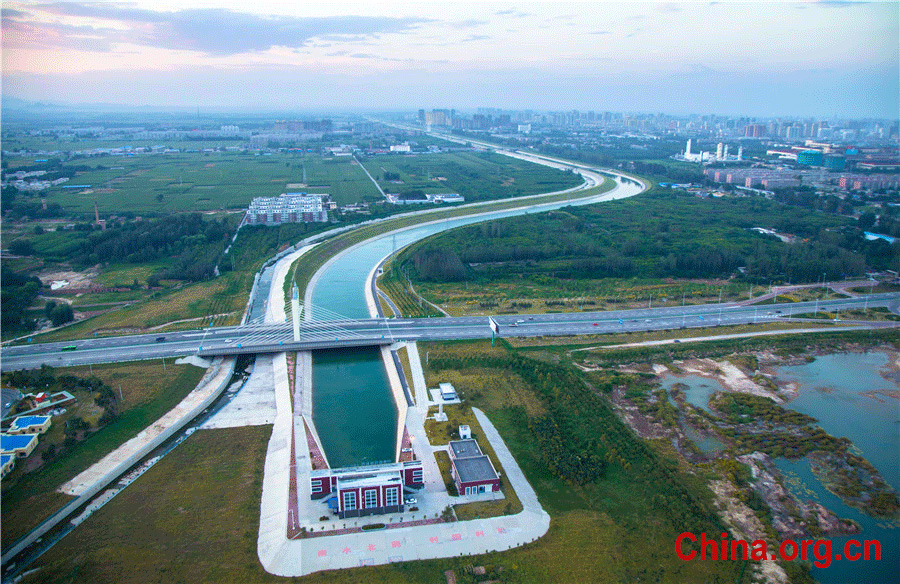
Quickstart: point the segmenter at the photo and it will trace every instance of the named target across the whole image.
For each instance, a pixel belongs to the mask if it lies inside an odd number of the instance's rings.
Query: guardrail
[[[273,353],[318,350],[345,347],[357,347],[391,345],[394,340],[387,338],[376,338],[337,338],[333,340],[301,341],[293,341],[276,344],[251,344],[246,346],[230,345],[223,347],[215,347],[198,350],[197,355],[201,357],[210,357],[226,355]]]

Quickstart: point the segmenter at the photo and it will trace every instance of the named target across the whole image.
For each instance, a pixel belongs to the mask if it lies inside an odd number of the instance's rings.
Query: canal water
[[[896,382],[885,378],[893,373],[886,370],[888,355],[878,352],[844,353],[823,356],[806,365],[777,367],[776,375],[780,381],[793,381],[800,385],[800,394],[785,406],[814,417],[825,431],[835,436],[849,438],[894,489],[900,491],[900,402],[896,393],[900,388]],[[822,568],[813,567],[813,576],[824,584],[896,582],[900,571],[900,527],[897,522],[877,520],[843,503],[840,498],[825,489],[813,473],[807,460],[791,461],[779,458],[775,463],[787,478],[788,486],[803,500],[814,499],[841,516],[855,520],[863,527],[862,532],[856,536],[831,538],[833,554],[840,554],[844,545],[849,539],[864,540],[877,540],[881,543],[882,561],[836,561]]]
[[[350,351],[313,352],[313,401],[314,421],[329,463],[334,467],[362,464],[371,461],[396,460],[397,413],[386,375],[385,367],[377,347]],[[525,209],[515,209],[445,220],[378,237],[350,250],[339,256],[322,271],[311,292],[312,314],[316,320],[334,320],[342,318],[370,318],[365,299],[366,280],[373,267],[390,254],[416,241],[445,230],[475,223],[507,217],[552,210],[572,205],[582,205],[634,195],[641,191],[641,186],[629,183],[619,183],[616,189],[598,196],[574,202],[561,201],[539,205]],[[377,418],[361,415],[370,411],[380,412]]]

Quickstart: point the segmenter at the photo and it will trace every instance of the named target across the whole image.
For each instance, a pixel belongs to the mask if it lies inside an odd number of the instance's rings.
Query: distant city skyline
[[[625,111],[762,116],[899,117],[898,2],[636,3],[400,3],[311,5],[261,1],[250,4],[199,0],[184,10],[185,2],[83,3],[5,2],[2,10],[3,96],[32,101],[247,110],[388,110],[446,108],[470,110],[485,106],[509,109]]]

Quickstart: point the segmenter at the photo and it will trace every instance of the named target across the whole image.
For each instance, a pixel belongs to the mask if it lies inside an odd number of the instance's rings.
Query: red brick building
[[[489,458],[481,452],[480,448],[474,438],[469,440],[451,441],[449,450],[451,461],[451,470],[459,495],[468,495],[500,491],[500,479]]]
[[[310,478],[311,498],[316,499],[335,494],[337,500],[336,511],[339,517],[356,517],[375,514],[402,512],[404,508],[404,489],[418,489],[424,487],[422,461],[408,461],[393,464],[337,469],[323,469],[313,471]]]

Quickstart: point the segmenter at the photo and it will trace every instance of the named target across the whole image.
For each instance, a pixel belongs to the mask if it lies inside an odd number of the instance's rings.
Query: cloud
[[[668,13],[677,12],[681,12],[683,8],[679,5],[674,3],[661,3],[659,4],[655,4],[654,7],[657,11],[662,12]]]
[[[448,24],[450,27],[458,29],[471,28],[481,26],[488,24],[488,21],[472,19],[465,20],[449,23]]]
[[[611,31],[605,30],[599,30],[597,31],[593,31],[588,33],[588,34],[595,35],[607,35],[611,34]]]
[[[129,42],[162,49],[195,51],[218,56],[265,51],[277,46],[296,48],[305,46],[314,38],[368,39],[384,34],[408,32],[431,20],[422,18],[347,16],[318,17],[264,16],[221,9],[190,9],[172,12],[160,12],[119,4],[55,3],[33,7],[35,11],[48,12],[57,16],[106,20],[125,24],[129,30]],[[64,35],[69,33],[65,24],[40,24],[46,32]],[[93,34],[108,35],[113,43],[122,40],[107,29],[90,27]]]
[[[0,18],[4,19],[11,18],[22,18],[27,16],[27,13],[17,10],[3,7],[5,8],[0,8]]]
[[[3,47],[7,49],[16,48],[80,50],[103,52],[110,52],[114,43],[121,43],[130,42],[130,38],[120,30],[105,28],[101,29],[89,26],[78,26],[55,23],[51,24],[13,19],[3,21]]]
[[[511,16],[515,18],[523,18],[529,16],[528,13],[513,9],[505,9],[503,10],[495,11],[495,15],[506,16]]]
[[[485,35],[471,35],[461,40],[461,42],[470,42],[490,39],[492,37]]]

